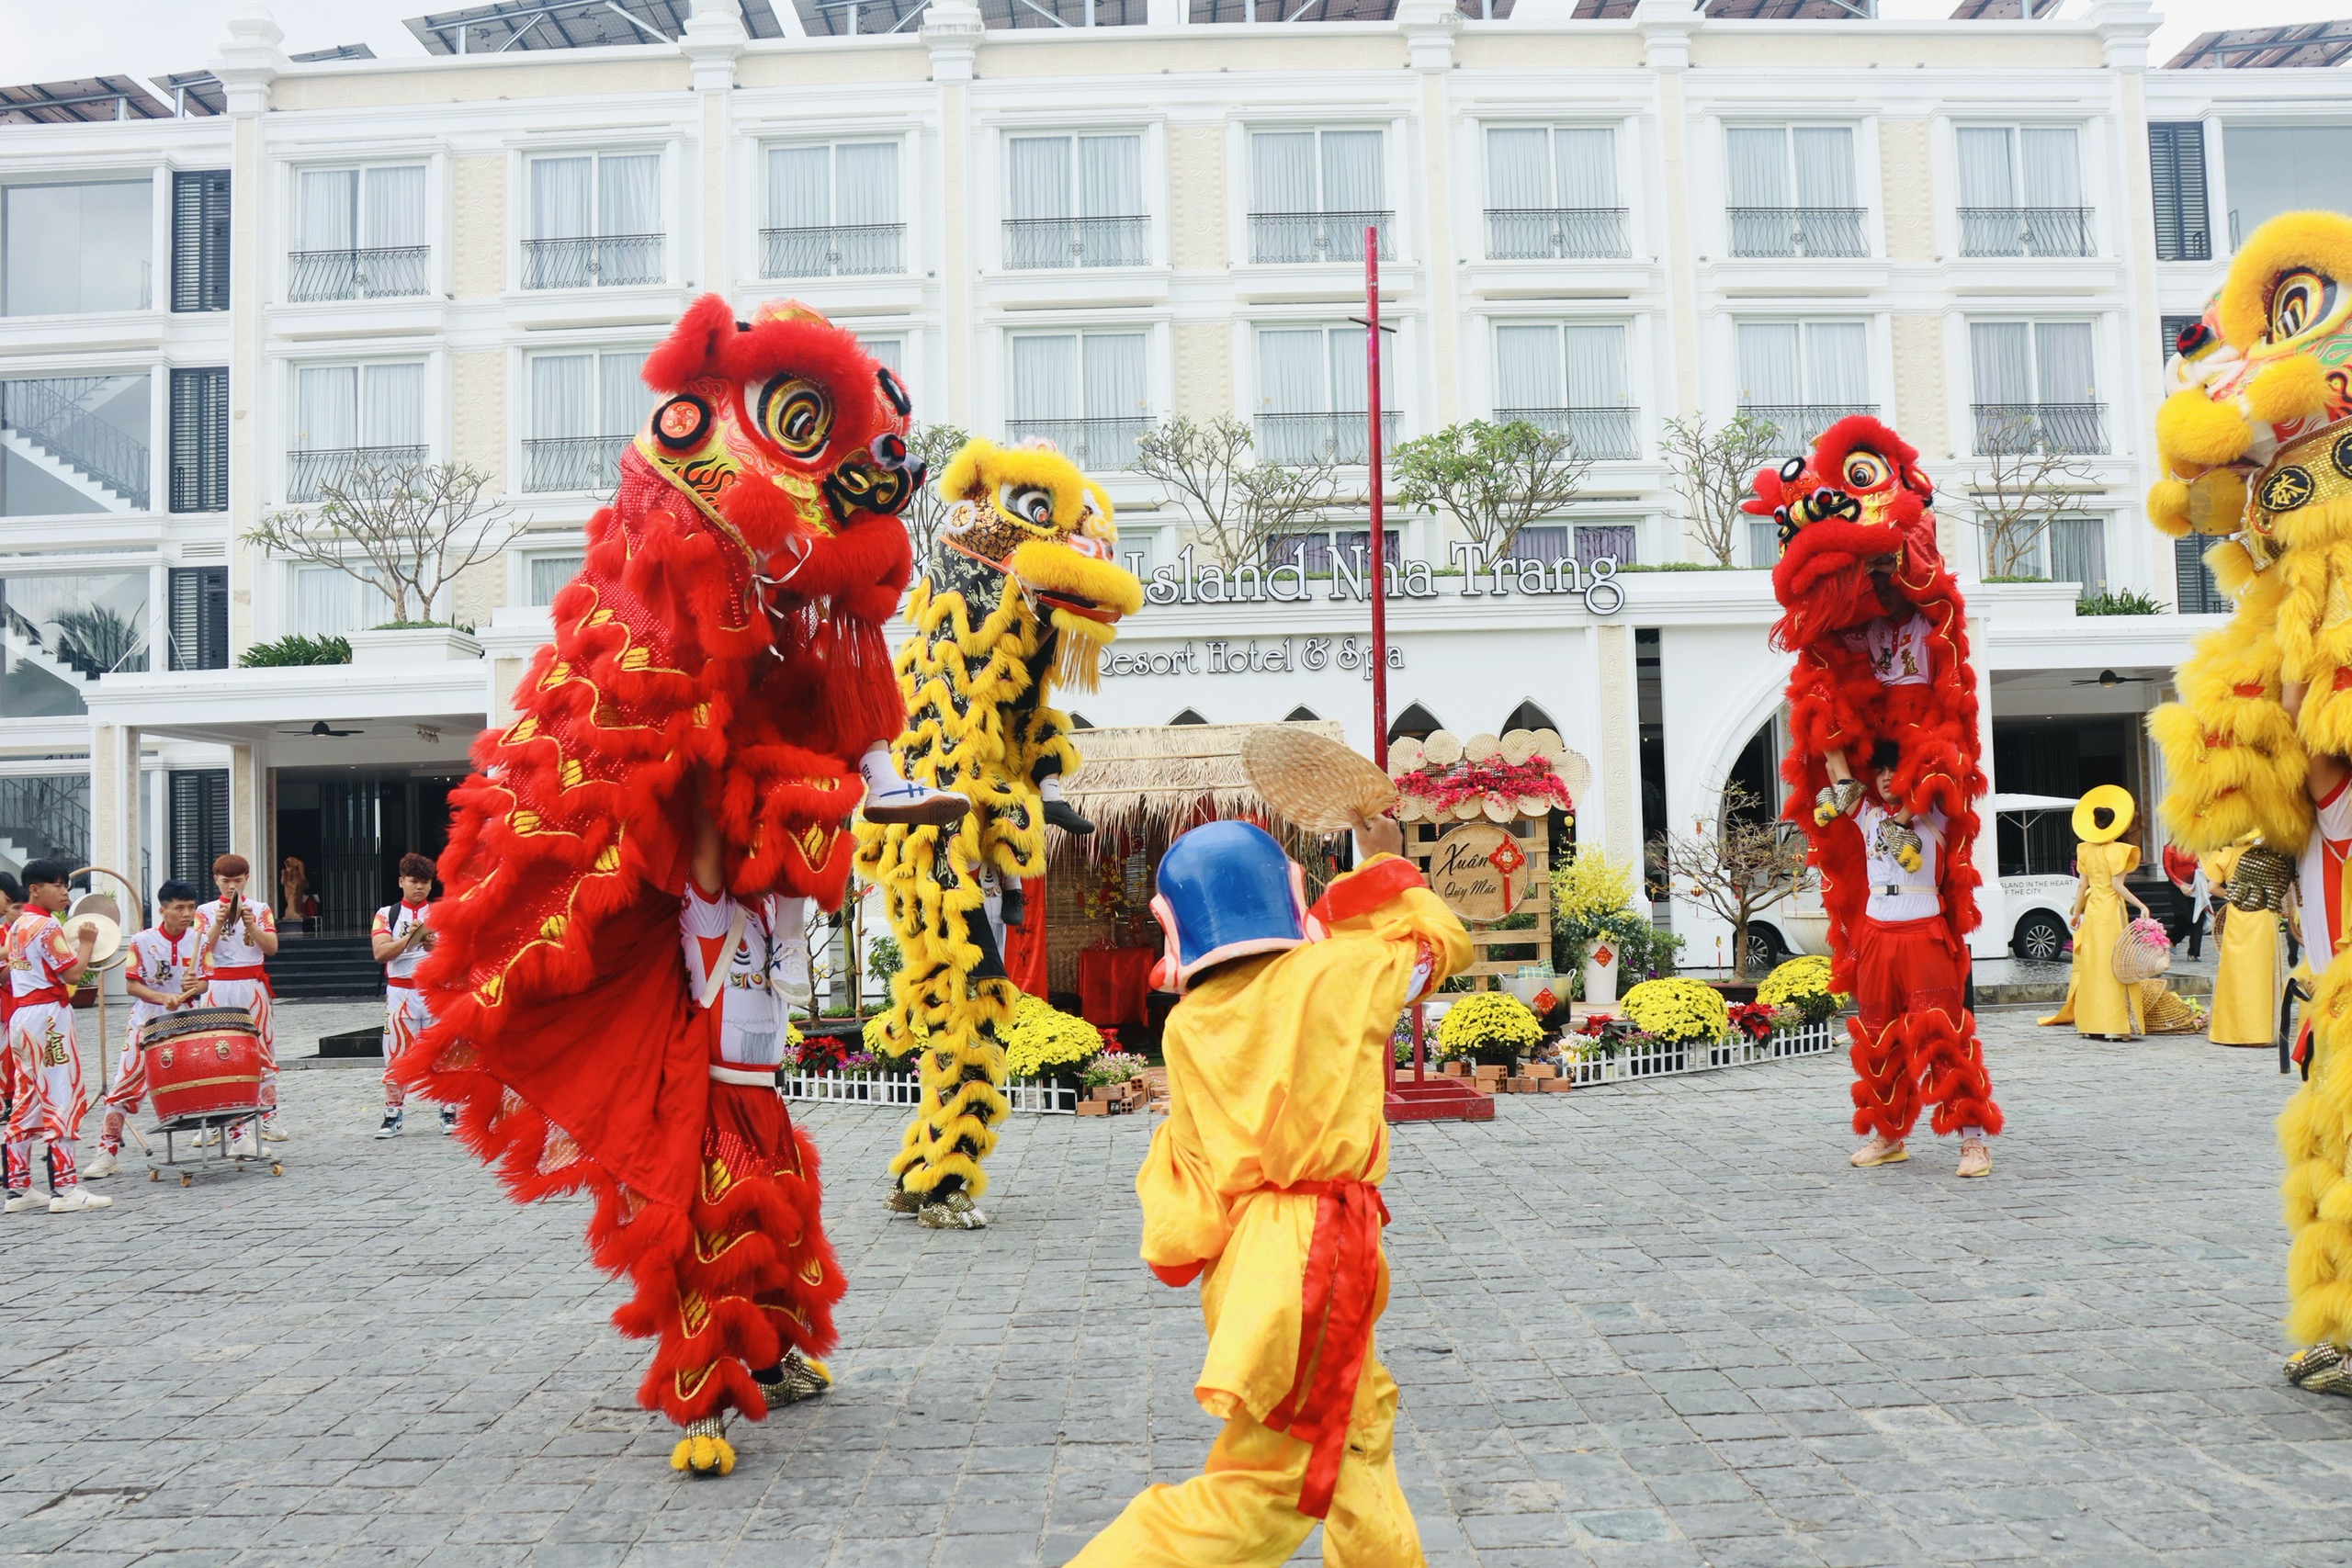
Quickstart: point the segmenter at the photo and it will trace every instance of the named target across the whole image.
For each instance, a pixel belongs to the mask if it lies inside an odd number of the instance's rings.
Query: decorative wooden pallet
[[[1492,989],[1491,977],[1514,972],[1527,963],[1543,961],[1551,942],[1550,921],[1551,888],[1547,818],[1519,818],[1502,825],[1527,857],[1522,891],[1510,915],[1533,914],[1538,921],[1532,930],[1507,930],[1494,924],[1468,927],[1475,959],[1462,973],[1473,977],[1476,989]],[[1437,840],[1448,829],[1464,824],[1419,822],[1407,825],[1406,854],[1427,874]],[[1535,956],[1494,957],[1498,948],[1534,947]]]

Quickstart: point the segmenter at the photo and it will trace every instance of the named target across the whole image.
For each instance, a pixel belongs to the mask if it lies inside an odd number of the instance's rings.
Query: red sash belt
[[[1303,1309],[1297,1365],[1290,1393],[1268,1417],[1267,1425],[1311,1445],[1312,1450],[1298,1505],[1303,1514],[1326,1518],[1331,1505],[1363,1365],[1369,1350],[1379,1272],[1381,1230],[1389,1218],[1378,1187],[1362,1180],[1318,1180],[1259,1190],[1278,1194],[1317,1196],[1317,1214],[1304,1275]]]
[[[237,981],[255,981],[261,984],[266,993],[275,996],[265,965],[254,964],[220,967],[209,971],[209,980]]]
[[[17,1010],[44,1004],[70,1005],[70,992],[63,986],[51,986],[36,991],[13,995],[8,1010],[12,1013]]]
[[[412,977],[394,976],[387,975],[387,984],[389,987],[399,989],[416,989],[416,981]]]

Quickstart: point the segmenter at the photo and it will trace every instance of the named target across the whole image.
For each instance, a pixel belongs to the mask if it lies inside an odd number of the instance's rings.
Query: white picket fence
[[[1826,1054],[1841,1049],[1848,1038],[1842,1019],[1836,1018],[1777,1031],[1760,1042],[1737,1032],[1730,1041],[1679,1044],[1654,1042],[1621,1048],[1614,1056],[1597,1056],[1573,1063],[1573,1080],[1578,1087],[1708,1071],[1792,1057]]]
[[[805,1074],[789,1070],[778,1079],[783,1099],[793,1100],[915,1107],[922,1099],[918,1076],[911,1071],[873,1071]],[[1016,1079],[1002,1087],[1011,1111],[1028,1113],[1075,1115],[1080,1091],[1044,1080]]]

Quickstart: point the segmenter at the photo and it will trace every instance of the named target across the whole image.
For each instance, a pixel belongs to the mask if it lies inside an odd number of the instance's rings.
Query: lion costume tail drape
[[[922,476],[888,467],[905,428],[905,395],[847,334],[797,306],[766,310],[745,324],[716,296],[699,300],[644,370],[662,401],[621,462],[617,497],[589,522],[584,567],[552,604],[553,634],[514,694],[515,719],[476,742],[476,772],[454,795],[435,944],[419,973],[435,1023],[399,1063],[408,1082],[459,1111],[458,1132],[521,1201],[580,1190],[592,1196],[591,1256],[634,1287],[615,1320],[625,1333],[660,1340],[639,1399],[683,1425],[734,1408],[756,1419],[766,1408],[751,1371],[773,1367],[786,1349],[822,1355],[844,1282],[821,1226],[816,1149],[796,1128],[736,1124],[747,1111],[710,1079],[715,1016],[688,997],[678,919],[694,813],[717,817],[731,892],[749,897],[773,890],[839,904],[854,854],[845,822],[862,797],[854,758],[902,722],[879,626],[894,607],[910,563],[903,528],[875,498],[903,500]],[[762,1134],[775,1159],[744,1156]]]

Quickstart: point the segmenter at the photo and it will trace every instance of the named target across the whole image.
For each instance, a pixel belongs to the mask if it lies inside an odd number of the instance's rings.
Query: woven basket
[[[2167,972],[2172,959],[2171,949],[2145,940],[2134,927],[2127,925],[2117,942],[2112,961],[2115,978],[2124,985],[2134,986]]]

